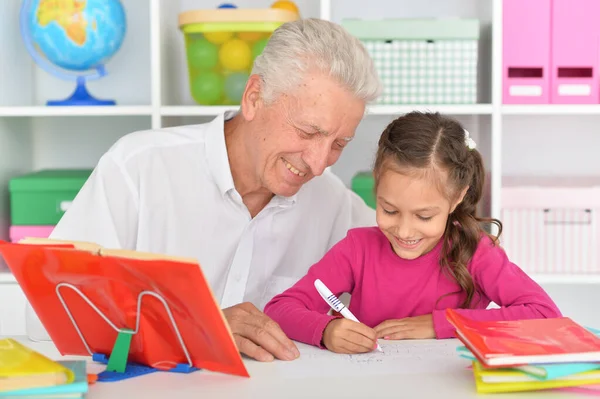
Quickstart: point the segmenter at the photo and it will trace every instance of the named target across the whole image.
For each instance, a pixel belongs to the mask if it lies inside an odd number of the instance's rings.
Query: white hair
[[[261,96],[265,102],[270,103],[281,93],[289,92],[299,85],[307,71],[314,70],[327,74],[358,98],[368,103],[374,100],[381,94],[382,88],[374,64],[367,51],[360,41],[339,25],[328,21],[317,19],[301,19],[281,25],[273,32],[264,50],[256,59],[251,72],[260,76],[263,83]]]

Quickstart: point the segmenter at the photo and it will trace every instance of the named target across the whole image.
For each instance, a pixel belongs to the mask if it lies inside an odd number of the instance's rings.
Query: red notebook
[[[487,367],[511,367],[528,364],[560,363],[575,362],[600,362],[600,338],[567,317],[544,319],[533,319],[513,321],[475,321],[464,316],[452,309],[446,309],[446,318],[456,329],[457,336],[479,361]]]
[[[90,355],[82,339],[69,316],[70,312],[91,352],[109,356],[118,334],[85,299],[94,304],[103,315],[119,329],[139,329],[131,341],[129,361],[166,370],[180,364],[189,364],[165,305],[160,298],[167,304],[194,366],[198,368],[242,376],[249,376],[236,346],[229,328],[197,261],[185,258],[177,258],[132,251],[104,249],[94,244],[38,239],[30,239],[17,244],[0,241],[0,252],[60,353],[64,355]],[[158,295],[146,294],[141,297],[138,325],[138,296],[145,291]],[[63,282],[72,286],[64,286],[56,287]],[[60,295],[68,310],[63,306]],[[71,287],[80,291],[81,295]]]

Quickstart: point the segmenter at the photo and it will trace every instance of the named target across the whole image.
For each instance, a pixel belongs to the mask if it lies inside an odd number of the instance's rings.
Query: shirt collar
[[[224,122],[234,117],[237,111],[228,111],[223,114],[219,114],[213,121],[209,122],[208,132],[206,140],[206,157],[210,171],[223,197],[229,191],[235,189],[232,175],[225,141],[224,126]],[[294,195],[289,197],[274,196],[268,206],[280,206],[284,207],[293,205],[297,202],[298,192]]]
[[[227,113],[225,114],[220,114],[209,123],[206,141],[206,157],[209,169],[222,195],[224,195],[230,190],[234,189],[234,184],[231,171],[225,142],[224,127],[224,122],[234,116]]]

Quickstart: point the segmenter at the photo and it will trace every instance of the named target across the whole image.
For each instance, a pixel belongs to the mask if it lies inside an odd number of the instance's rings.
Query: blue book
[[[10,391],[0,392],[0,398],[5,399],[23,399],[32,398],[39,399],[47,397],[55,399],[68,398],[82,398],[84,394],[88,391],[88,384],[86,362],[85,360],[60,360],[59,363],[69,368],[74,372],[75,378],[73,382],[69,384],[65,384],[47,387],[22,389],[14,391]]]

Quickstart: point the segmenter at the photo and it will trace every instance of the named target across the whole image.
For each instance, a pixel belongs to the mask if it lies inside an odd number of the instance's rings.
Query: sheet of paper
[[[471,361],[460,357],[455,348],[461,344],[456,340],[419,340],[391,341],[379,340],[383,353],[375,351],[369,353],[352,355],[337,354],[326,350],[296,342],[301,354],[300,358],[290,362],[278,362],[278,369],[281,375],[286,378],[294,378],[352,376],[395,374],[413,374],[439,372],[445,372],[467,367]]]

